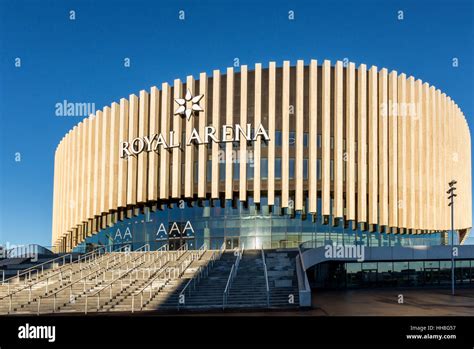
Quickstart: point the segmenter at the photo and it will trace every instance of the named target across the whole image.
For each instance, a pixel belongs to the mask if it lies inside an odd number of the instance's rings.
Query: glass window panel
[[[289,177],[290,179],[294,179],[295,171],[294,172],[295,168],[295,160],[293,159],[289,159]]]
[[[275,134],[275,144],[277,147],[281,147],[282,145],[282,132],[280,131],[276,131]]]
[[[268,159],[266,158],[262,158],[261,161],[261,178],[263,179],[267,179],[268,177]]]
[[[207,161],[207,165],[206,172],[207,182],[211,182],[212,178],[212,161],[210,160]]]
[[[237,180],[241,177],[239,176],[240,170],[240,162],[236,161],[235,161],[233,165],[233,180]]]
[[[282,172],[281,163],[281,158],[276,158],[275,161],[275,178],[277,179],[281,179],[281,170]]]
[[[225,162],[220,162],[219,165],[219,177],[220,181],[224,181],[225,179],[226,172],[225,169]]]
[[[321,170],[321,159],[317,159],[317,179],[320,180],[322,179]],[[318,211],[320,211],[319,208]]]
[[[193,179],[195,184],[198,183],[198,162],[194,162],[194,168]]]
[[[359,287],[362,285],[362,274],[361,263],[346,263],[345,267],[346,269],[346,284],[348,288]]]
[[[451,268],[451,261],[440,261],[440,268],[439,279],[441,284],[451,284],[452,280],[451,277],[452,273]]]
[[[247,164],[247,179],[252,180],[254,177],[254,165],[253,161],[249,161]]]
[[[295,145],[295,133],[296,132],[292,131],[290,132],[289,133],[289,145],[290,147]]]

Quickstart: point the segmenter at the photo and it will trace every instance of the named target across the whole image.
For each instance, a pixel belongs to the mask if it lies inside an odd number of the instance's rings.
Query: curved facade
[[[286,60],[280,68],[273,61],[265,69],[258,63],[252,71],[243,65],[238,72],[229,67],[224,75],[216,69],[211,76],[201,73],[198,80],[189,75],[184,83],[179,80],[122,99],[85,119],[67,133],[56,149],[55,164],[52,243],[57,251],[68,251],[87,241],[103,244],[119,231],[121,239],[129,224],[137,224],[135,242],[165,241],[175,234],[195,239],[195,245],[227,243],[227,238],[246,236],[250,246],[281,247],[288,241],[296,243],[317,239],[319,233],[363,234],[369,240],[372,235],[390,241],[438,236],[441,244],[451,226],[447,196],[448,182],[456,179],[455,226],[461,241],[465,239],[472,225],[471,188],[471,143],[469,129],[462,112],[452,99],[435,87],[394,71],[338,62],[333,67],[328,60],[319,65],[312,59],[307,66],[299,60],[294,67]]]

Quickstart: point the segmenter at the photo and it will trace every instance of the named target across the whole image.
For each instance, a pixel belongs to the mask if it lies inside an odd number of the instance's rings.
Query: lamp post
[[[449,182],[449,190],[447,191],[449,203],[448,204],[451,208],[451,263],[451,271],[452,291],[452,295],[456,294],[455,293],[454,286],[455,288],[454,266],[454,197],[456,197],[455,191],[456,189],[455,184],[458,183],[454,180],[451,180],[451,182]]]

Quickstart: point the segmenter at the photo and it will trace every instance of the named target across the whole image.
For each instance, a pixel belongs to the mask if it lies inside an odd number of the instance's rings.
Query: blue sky
[[[473,66],[474,10],[471,1],[331,1],[148,1],[50,1],[0,0],[0,243],[16,244],[33,242],[49,246],[51,237],[53,162],[55,148],[64,134],[80,121],[81,117],[60,117],[55,115],[55,104],[62,101],[95,103],[97,109],[143,89],[179,78],[218,68],[222,70],[232,65],[235,58],[248,65],[261,62],[305,59],[334,60],[347,58],[358,64],[363,63],[400,71],[433,84],[453,98],[464,112],[471,128],[474,120],[474,73]],[[177,18],[179,10],[184,10],[186,18],[183,22]],[[397,10],[404,10],[404,21],[397,20]],[[76,21],[69,20],[69,10],[76,11]],[[459,67],[452,68],[452,57],[459,58]],[[123,62],[127,56],[131,61],[131,68],[125,68]],[[290,9],[295,12],[295,20],[287,20]],[[14,67],[16,57],[21,58],[21,68]],[[14,161],[16,152],[21,153],[21,162]]]

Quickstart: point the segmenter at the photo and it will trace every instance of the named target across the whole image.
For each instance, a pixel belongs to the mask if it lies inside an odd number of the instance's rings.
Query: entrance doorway
[[[426,268],[424,274],[424,281],[425,285],[434,285],[439,283],[439,273],[440,269],[438,268]]]
[[[234,249],[239,247],[239,237],[226,237],[225,240],[225,249]]]
[[[172,251],[178,250],[185,242],[184,239],[178,238],[170,238],[169,241],[169,250]]]
[[[362,280],[363,286],[370,287],[375,285],[377,280],[377,269],[363,269],[362,272]]]
[[[187,243],[188,245],[187,249],[193,249],[195,248],[194,244],[195,240],[194,238],[186,238],[188,239],[182,238],[169,238],[168,242],[169,250],[172,251],[178,250],[180,248],[185,244]]]

